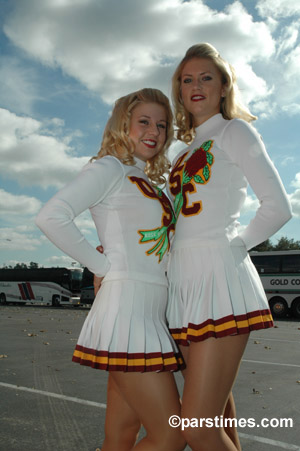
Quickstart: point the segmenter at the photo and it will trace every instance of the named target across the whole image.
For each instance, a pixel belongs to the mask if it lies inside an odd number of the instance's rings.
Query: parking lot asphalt
[[[71,362],[73,351],[83,322],[88,312],[87,308],[55,308],[43,306],[9,306],[0,306],[0,451],[7,451],[94,451],[103,442],[105,412],[107,373],[78,365]],[[256,424],[254,428],[240,424],[239,430],[243,451],[259,451],[300,450],[300,321],[289,319],[275,321],[275,328],[252,333],[244,356],[234,390],[238,420],[254,418]],[[285,418],[293,422],[293,427],[263,427],[261,421],[271,422],[275,425]],[[177,372],[176,379],[181,391],[184,383],[181,374]]]

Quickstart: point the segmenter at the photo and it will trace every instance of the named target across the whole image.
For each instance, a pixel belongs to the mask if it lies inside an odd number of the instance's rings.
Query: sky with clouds
[[[0,101],[0,265],[34,261],[45,266],[70,265],[72,261],[53,246],[34,225],[34,219],[42,204],[50,198],[57,190],[74,177],[91,156],[97,153],[103,129],[116,98],[143,87],[157,87],[170,96],[172,73],[189,46],[199,42],[209,42],[218,48],[219,52],[235,66],[243,99],[259,118],[255,125],[262,135],[268,151],[282,178],[291,201],[293,210],[293,219],[272,238],[273,243],[283,235],[300,241],[300,161],[299,157],[300,83],[300,3],[293,0],[242,0],[238,1],[202,0],[0,0],[1,15]],[[86,237],[95,247],[98,243],[89,213],[85,212],[76,221]],[[245,226],[253,216],[258,203],[250,189],[241,220],[241,227]],[[170,159],[183,147],[181,143],[175,143],[170,150]]]

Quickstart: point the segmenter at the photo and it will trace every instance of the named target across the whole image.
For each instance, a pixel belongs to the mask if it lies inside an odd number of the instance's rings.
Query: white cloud
[[[0,62],[0,77],[1,81],[0,86],[0,90],[1,106],[7,108],[11,109],[17,113],[26,114],[31,114],[33,103],[37,100],[41,98],[38,93],[36,87],[36,72],[31,68],[22,66],[18,59],[10,57],[2,56]]]
[[[293,215],[297,217],[300,217],[300,172],[296,174],[294,179],[291,183],[291,187],[292,185],[295,189],[296,188],[294,192],[288,195],[290,201],[292,206]]]
[[[240,1],[234,1],[221,12],[214,10],[200,0],[187,1],[179,0],[153,0],[149,2],[130,0],[99,1],[95,0],[76,1],[64,0],[27,0],[27,2],[16,2],[4,25],[4,31],[14,44],[24,50],[26,54],[48,66],[62,69],[64,73],[76,79],[91,91],[98,93],[106,103],[111,104],[117,97],[145,86],[159,87],[169,96],[171,88],[170,79],[175,67],[188,47],[197,42],[210,42],[218,48],[221,54],[236,67],[243,98],[253,112],[264,118],[281,112],[293,115],[299,114],[300,85],[299,4],[293,0],[260,0],[256,6],[265,21],[255,21]],[[30,104],[36,94],[25,70],[20,70],[11,63],[11,69],[7,69],[8,97],[12,100],[10,109],[15,110],[19,98]],[[12,97],[14,83],[21,88],[21,96]],[[279,21],[284,16],[294,17],[293,22]]]
[[[298,20],[297,22],[293,22],[285,27],[283,28],[280,39],[278,41],[278,48],[277,53],[278,55],[287,51],[290,49],[293,49],[296,44],[297,46],[297,41],[299,34],[299,25]]]
[[[55,266],[68,267],[80,267],[80,263],[76,262],[70,257],[63,255],[59,256],[53,256],[49,258],[46,260],[47,264],[47,266],[52,266],[57,267]]]
[[[87,0],[83,3],[66,0],[43,0],[27,0],[26,4],[18,1],[4,27],[6,35],[19,47],[23,49],[31,56],[52,67],[61,67],[65,73],[79,80],[89,89],[100,93],[103,100],[110,103],[121,95],[145,86],[159,87],[169,94],[170,88],[170,80],[174,67],[189,46],[200,41],[212,42],[233,64],[244,64],[244,69],[249,63],[248,76],[251,71],[250,62],[260,60],[267,61],[274,52],[275,44],[267,25],[262,22],[254,22],[251,16],[241,4],[237,1],[228,6],[224,12],[220,13],[208,7],[200,0],[185,2],[181,0],[153,0],[149,2],[142,2],[138,0],[118,1],[107,1]],[[247,95],[250,100],[260,96],[266,89],[262,80],[257,76]]]
[[[247,195],[246,199],[241,211],[241,215],[244,215],[250,213],[248,212],[253,212],[257,210],[259,207],[259,202],[257,198],[253,196],[249,195]]]
[[[24,215],[26,216],[36,214],[41,207],[41,203],[38,199],[24,195],[15,195],[4,190],[0,188],[0,216],[6,217],[9,215],[17,216],[21,219]]]
[[[268,118],[272,117],[273,115],[277,113],[278,106],[276,102],[272,102],[268,99],[264,99],[266,100],[259,100],[254,102],[253,108],[251,108],[251,112],[258,116],[259,119]]]
[[[298,173],[295,175],[295,179],[292,181],[291,185],[296,188],[300,188],[300,173]]]
[[[227,32],[227,36],[223,34],[221,29],[221,38],[224,42],[224,44],[230,53],[230,62],[236,63],[239,60],[245,61],[262,60],[269,59],[274,52],[275,48],[275,44],[267,24],[263,22],[254,22],[253,17],[249,14],[244,6],[239,1],[235,1],[226,8],[228,26]],[[223,13],[219,14],[223,19]],[[223,26],[222,21],[219,25]],[[232,25],[236,28],[231,29]],[[228,36],[230,43],[227,42]]]
[[[284,105],[282,108],[283,111],[289,115],[292,116],[300,114],[300,104],[296,103],[290,103],[292,104]]]
[[[37,185],[45,188],[49,186],[61,187],[77,174],[81,167],[88,161],[88,157],[76,157],[74,150],[65,142],[64,138],[59,138],[43,133],[43,124],[31,118],[18,116],[4,109],[0,109],[0,175],[17,181],[21,186],[30,185]]]
[[[272,94],[273,88],[267,86],[267,82],[263,78],[258,76],[250,65],[244,62],[237,62],[235,66],[238,78],[238,82],[242,97],[244,102],[248,104],[252,102],[252,109],[258,112],[262,111],[261,108],[261,102],[268,104],[269,102],[269,98]]]
[[[256,7],[259,13],[263,17],[270,17],[270,16],[274,18],[295,16],[300,15],[300,5],[299,1],[293,0],[258,0]]]
[[[288,81],[293,78],[296,77],[299,83],[300,77],[300,73],[299,75],[300,67],[300,46],[296,46],[285,58],[285,62],[287,65],[288,70],[287,70],[285,74]]]
[[[290,156],[288,156],[284,158],[283,159],[280,164],[282,165],[280,166],[288,166],[295,161],[295,158]]]
[[[295,193],[290,194],[289,197],[291,203],[293,215],[297,217],[300,217],[300,189],[297,189],[293,192]]]
[[[95,224],[88,210],[81,214],[76,218],[75,219],[75,223],[76,225],[80,230],[83,234],[90,234],[91,232],[96,230],[95,228]]]
[[[36,236],[32,233],[27,233],[17,228],[12,228],[4,227],[0,229],[0,249],[5,250],[16,251],[14,250],[23,251],[33,251],[37,249],[41,244],[40,240],[36,238]]]
[[[300,25],[299,21],[287,24],[283,21],[276,36],[276,44],[277,48],[276,53],[267,63],[259,66],[259,70],[262,77],[266,82],[268,89],[266,97],[263,92],[262,95],[258,100],[258,105],[254,102],[254,107],[258,107],[257,112],[269,117],[282,113],[291,116],[299,115],[300,111],[299,105],[300,97],[300,52],[299,37]],[[265,110],[262,108],[265,102]]]

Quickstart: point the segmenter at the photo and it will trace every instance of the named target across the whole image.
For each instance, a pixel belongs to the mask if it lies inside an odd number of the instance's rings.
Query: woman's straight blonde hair
[[[107,155],[111,155],[116,157],[126,165],[134,165],[134,144],[129,135],[131,116],[133,109],[140,103],[155,103],[164,107],[166,113],[167,119],[166,141],[162,150],[156,155],[152,159],[148,160],[145,169],[145,173],[154,185],[166,184],[166,179],[164,175],[169,171],[170,163],[166,156],[166,152],[172,141],[174,136],[173,121],[173,115],[168,98],[159,89],[145,88],[120,98],[116,102],[110,118],[105,128],[100,149],[98,153],[92,160],[101,158]]]
[[[181,96],[181,77],[182,71],[186,63],[192,59],[197,58],[205,58],[211,60],[215,65],[221,74],[223,84],[225,88],[225,96],[221,100],[220,112],[225,119],[241,118],[248,122],[250,122],[256,119],[241,102],[234,68],[222,58],[218,52],[211,44],[205,43],[200,43],[190,47],[176,69],[172,79],[172,97],[175,113],[175,123],[177,127],[177,138],[187,143],[191,142],[194,136],[194,125],[193,116],[185,109]]]

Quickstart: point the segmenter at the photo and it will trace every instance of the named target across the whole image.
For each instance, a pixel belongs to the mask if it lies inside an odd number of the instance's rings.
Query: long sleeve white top
[[[165,273],[169,246],[169,240],[172,235],[174,227],[174,219],[172,215],[172,207],[167,197],[159,190],[152,186],[144,172],[145,162],[136,159],[136,166],[128,166],[121,163],[116,157],[106,156],[86,165],[77,177],[46,203],[36,218],[36,224],[55,245],[67,254],[88,268],[92,272],[98,276],[105,276],[105,280],[128,279],[137,279],[167,285]],[[84,237],[74,222],[75,217],[87,209],[90,209],[100,241],[104,248],[104,254],[99,253]]]
[[[262,140],[255,128],[241,119],[225,120],[221,114],[217,114],[196,128],[196,136],[191,145],[180,152],[175,159],[169,181],[169,194],[174,203],[177,219],[176,232],[174,240],[198,240],[214,239],[226,236],[230,241],[238,236],[237,240],[242,240],[248,250],[267,239],[282,227],[291,217],[291,208],[284,188],[277,171],[267,153]],[[255,216],[246,228],[238,234],[238,219],[247,194],[247,187],[248,181],[259,201],[260,205]]]

